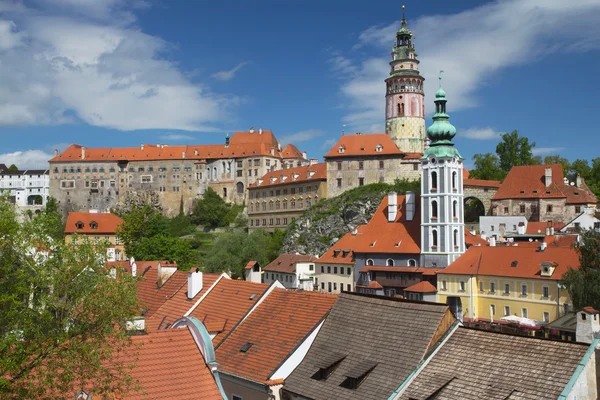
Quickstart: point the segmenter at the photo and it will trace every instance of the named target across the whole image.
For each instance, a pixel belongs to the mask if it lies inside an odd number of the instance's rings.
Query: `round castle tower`
[[[396,39],[391,53],[392,57],[390,64],[391,69],[389,77],[385,80],[386,84],[386,132],[392,139],[401,151],[407,153],[424,153],[425,125],[424,90],[423,85],[424,79],[420,74],[418,68],[419,63],[414,45],[412,32],[407,28],[403,5],[402,25],[396,33]]]

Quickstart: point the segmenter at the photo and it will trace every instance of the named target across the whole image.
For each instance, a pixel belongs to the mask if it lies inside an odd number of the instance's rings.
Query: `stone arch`
[[[42,205],[43,201],[43,197],[40,195],[32,194],[34,195],[29,195],[27,198],[27,204],[30,205]]]
[[[479,222],[479,217],[486,215],[486,208],[484,203],[479,197],[475,196],[464,196],[464,220],[465,224],[469,223],[478,224]]]

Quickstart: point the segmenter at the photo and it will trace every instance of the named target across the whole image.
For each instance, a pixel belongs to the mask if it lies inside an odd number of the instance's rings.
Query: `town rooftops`
[[[295,145],[291,144],[287,144],[283,149],[281,152],[281,157],[284,159],[301,159],[305,158],[303,154]]]
[[[550,226],[548,222],[542,222],[528,221],[527,224],[525,233],[528,235],[531,234],[537,234],[546,235],[546,227]],[[565,224],[560,222],[555,222],[551,224],[556,231],[557,231],[564,227]]]
[[[265,298],[248,316],[216,349],[216,358],[220,364],[219,368],[222,372],[227,373],[260,383],[267,383],[275,372],[292,353],[320,323],[336,301],[337,296],[309,291],[297,292],[275,287]]]
[[[303,263],[315,262],[318,260],[315,256],[296,254],[282,254],[274,260],[265,267],[263,269],[264,271],[268,271],[286,273],[296,273],[296,263],[300,262]]]
[[[137,290],[137,296],[142,310],[142,314],[145,318],[149,318],[169,299],[176,294],[187,281],[187,273],[177,270],[165,281],[159,285],[159,275],[158,264],[176,268],[177,264],[170,264],[165,261],[135,261],[137,267],[136,276],[139,278],[136,284]]]
[[[307,166],[303,166],[273,171],[269,172],[247,187],[253,189],[273,186],[315,181],[326,181],[327,177],[326,167],[326,163],[320,163]]]
[[[564,247],[546,247],[542,252],[538,247],[504,246],[472,246],[464,254],[442,271],[438,271],[438,276],[443,274],[458,275],[474,275],[512,277],[560,281],[563,275],[570,267],[575,269],[579,267],[578,255],[575,249]],[[549,274],[542,275],[542,262],[549,266]]]
[[[402,156],[402,153],[394,143],[388,134],[359,134],[353,134],[341,136],[337,142],[324,157],[326,158],[349,157],[363,156],[392,155]]]
[[[561,164],[551,164],[547,165],[540,165],[518,166],[513,167],[491,200],[514,199],[553,199],[565,198],[567,204],[593,204],[597,203],[597,199],[581,179],[581,186],[573,186],[568,182],[565,181]],[[547,186],[545,179],[548,171],[549,184]]]
[[[284,390],[313,400],[328,399],[371,400],[388,398],[419,364],[428,352],[454,322],[454,317],[446,305],[347,293],[341,293],[304,359],[285,381]]]
[[[48,174],[49,170],[37,170],[33,169],[23,170],[15,170],[17,171],[9,170],[4,164],[0,164],[0,175],[8,176],[15,175],[21,176],[22,175],[31,175],[29,176],[38,175],[44,175]]]
[[[64,232],[66,234],[72,234],[76,233],[83,234],[116,234],[118,227],[125,221],[116,215],[111,213],[99,213],[77,212],[69,212]]]
[[[430,282],[426,281],[422,281],[418,283],[408,287],[404,289],[405,292],[422,293],[436,293],[437,291],[436,287],[431,284]]]
[[[502,334],[476,330],[460,327],[454,332],[400,396],[393,398],[402,400],[425,399],[554,399],[559,398],[588,350],[588,345],[555,341]]]
[[[269,287],[269,284],[255,283],[241,280],[221,279],[205,297],[187,314],[194,317],[205,325],[211,335],[214,335],[213,342],[216,346],[234,327],[247,313],[262,296]]]

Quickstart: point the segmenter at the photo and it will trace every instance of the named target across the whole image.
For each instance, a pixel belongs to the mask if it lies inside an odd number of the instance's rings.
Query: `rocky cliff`
[[[321,201],[309,209],[289,227],[281,253],[296,253],[320,256],[333,244],[343,236],[361,224],[366,224],[371,218],[385,195],[392,191],[403,194],[407,191],[420,192],[420,182],[398,181],[394,184],[375,184],[363,186],[346,192],[339,196]]]

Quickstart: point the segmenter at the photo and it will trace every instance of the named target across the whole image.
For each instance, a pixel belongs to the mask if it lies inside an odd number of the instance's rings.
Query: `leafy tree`
[[[17,166],[14,164],[12,164],[8,169],[8,171],[17,171],[19,170]]]
[[[578,174],[586,180],[590,179],[592,170],[589,164],[588,160],[582,159],[577,159],[571,163],[569,168],[568,175],[572,181]]]
[[[190,242],[184,239],[172,237],[165,234],[161,234],[143,238],[134,247],[133,252],[130,256],[138,260],[165,260],[176,261],[179,267],[183,270],[188,270],[194,264],[198,262],[198,258],[196,254],[193,250]]]
[[[579,254],[579,261],[580,265],[578,269],[569,268],[563,277],[563,283],[569,292],[571,299],[576,310],[579,310],[588,305],[600,310],[600,234],[593,230],[582,231],[580,235],[581,241],[575,244],[575,248]]]
[[[206,226],[212,228],[227,226],[234,222],[237,216],[241,210],[240,206],[236,206],[226,203],[212,188],[208,188],[205,192],[203,198],[198,200],[194,206],[191,218],[193,223]]]
[[[56,393],[62,393],[92,384],[98,392],[118,391],[125,392],[134,385],[129,373],[129,366],[120,361],[116,353],[127,349],[130,343],[126,330],[126,321],[137,315],[138,309],[135,281],[127,273],[118,280],[111,278],[110,273],[105,267],[105,248],[91,243],[67,244],[52,237],[61,229],[52,226],[57,222],[51,209],[30,220],[19,224],[14,206],[8,202],[0,201],[0,398],[57,398]]]
[[[469,172],[471,177],[475,179],[490,180],[503,180],[507,174],[500,168],[500,158],[492,153],[486,153],[484,154],[475,154],[473,157],[475,167]]]
[[[544,164],[558,164],[562,165],[563,171],[567,175],[571,168],[571,164],[568,159],[564,158],[559,155],[549,155],[544,158],[543,163]]]
[[[496,152],[499,158],[499,166],[506,175],[513,166],[531,165],[535,164],[535,162],[532,151],[535,146],[535,142],[530,143],[528,138],[519,136],[517,130],[514,130],[510,133],[505,133],[501,135],[501,141],[496,148]]]

